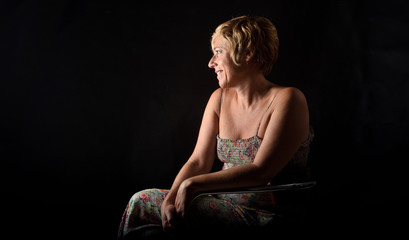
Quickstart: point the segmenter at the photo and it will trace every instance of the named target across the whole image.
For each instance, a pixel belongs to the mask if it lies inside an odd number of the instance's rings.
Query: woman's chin
[[[226,82],[222,79],[218,79],[219,86],[222,88],[226,88],[227,86]]]

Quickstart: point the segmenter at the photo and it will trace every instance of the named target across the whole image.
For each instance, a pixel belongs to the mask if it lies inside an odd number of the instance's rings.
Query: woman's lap
[[[235,204],[223,198],[219,198],[216,196],[202,196],[191,203],[189,209],[186,224],[191,228],[196,229],[205,228],[203,229],[216,228],[221,229],[232,228],[239,228],[249,226],[261,226],[269,223],[275,218],[275,214],[271,212],[251,208],[241,205]],[[147,225],[161,225],[161,207],[162,203],[169,191],[161,189],[147,189],[136,193],[132,196],[124,212],[119,230],[118,237],[120,239],[131,232],[136,232],[145,229]]]

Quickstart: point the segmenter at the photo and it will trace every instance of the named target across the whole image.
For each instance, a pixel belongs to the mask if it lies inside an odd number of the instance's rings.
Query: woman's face
[[[234,83],[236,74],[237,76],[237,70],[230,56],[230,51],[229,46],[226,40],[221,36],[216,36],[212,43],[213,56],[210,60],[208,64],[209,68],[214,68],[217,75],[217,78],[219,82],[219,87],[224,88],[231,87]]]

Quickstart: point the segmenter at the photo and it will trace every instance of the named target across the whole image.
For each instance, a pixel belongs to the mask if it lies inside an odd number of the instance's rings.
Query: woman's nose
[[[216,63],[214,61],[214,55],[210,60],[208,64],[208,67],[211,68],[215,68]]]

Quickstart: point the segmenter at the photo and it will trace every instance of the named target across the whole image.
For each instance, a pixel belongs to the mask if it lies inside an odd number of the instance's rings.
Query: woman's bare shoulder
[[[216,98],[220,99],[220,97],[222,93],[223,89],[221,88],[217,88],[216,91],[215,89],[211,95],[211,98]]]
[[[299,89],[295,87],[279,87],[279,91],[275,94],[277,94],[276,98],[279,102],[283,103],[294,104],[305,103],[306,101],[306,99],[304,93]]]
[[[218,115],[219,115],[220,109],[220,104],[222,100],[222,95],[223,89],[221,88],[219,88],[214,91],[213,92],[210,97],[208,103],[208,107],[212,108],[217,114]]]

